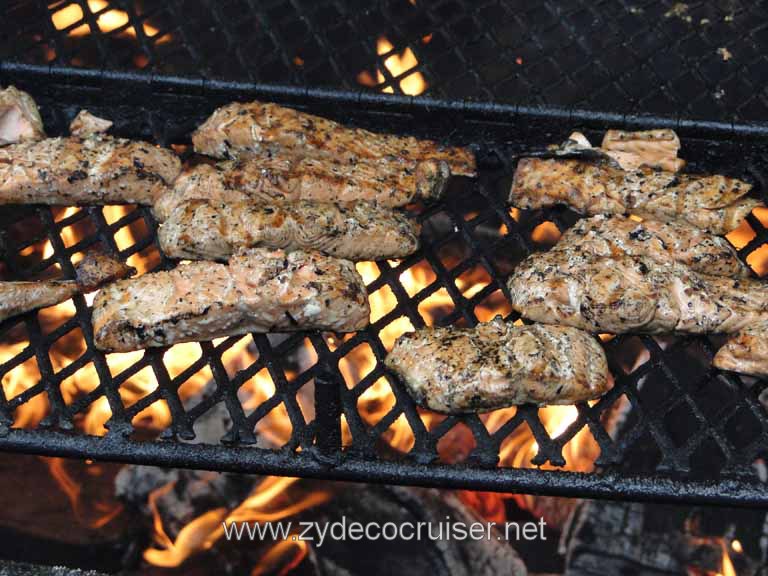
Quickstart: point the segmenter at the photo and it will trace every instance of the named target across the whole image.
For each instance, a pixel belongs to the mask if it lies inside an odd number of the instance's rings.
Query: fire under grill
[[[454,178],[443,202],[417,210],[423,226],[421,251],[404,260],[359,264],[374,309],[370,328],[347,337],[311,332],[288,335],[253,335],[128,354],[105,355],[94,349],[88,296],[0,323],[0,449],[20,452],[216,470],[576,496],[694,501],[747,505],[768,504],[765,486],[768,420],[762,396],[767,384],[711,369],[716,337],[603,337],[616,386],[598,402],[570,407],[519,407],[479,416],[443,417],[418,408],[383,363],[387,348],[404,331],[429,325],[473,325],[499,314],[513,322],[504,280],[516,264],[532,251],[546,249],[577,217],[565,209],[523,213],[504,203],[516,157],[581,129],[590,137],[610,126],[629,128],[671,126],[679,130],[691,171],[721,172],[753,181],[762,195],[768,150],[757,129],[643,117],[616,117],[381,95],[288,88],[5,63],[0,81],[18,85],[38,98],[49,134],[64,134],[69,121],[82,107],[115,121],[114,133],[164,144],[189,157],[189,132],[217,106],[234,99],[269,99],[367,128],[405,133],[473,147],[479,161],[479,179]],[[160,252],[155,241],[156,224],[149,209],[123,206],[54,208],[26,206],[2,209],[0,220],[4,279],[26,279],[71,274],[83,250],[96,247],[115,253],[142,272],[175,265]],[[758,273],[764,273],[768,231],[754,213],[731,238],[742,257]],[[225,410],[225,426],[215,436],[201,425],[212,412]]]

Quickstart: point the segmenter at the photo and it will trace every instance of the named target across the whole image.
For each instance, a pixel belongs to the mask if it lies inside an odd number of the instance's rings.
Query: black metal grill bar
[[[516,118],[524,118],[535,124],[541,121],[559,120],[570,126],[584,125],[609,126],[630,130],[665,128],[674,129],[683,137],[754,138],[758,139],[768,137],[768,121],[747,122],[699,120],[675,116],[654,115],[631,112],[626,113],[568,107],[545,106],[531,106],[469,100],[449,100],[420,96],[395,95],[277,84],[266,84],[201,77],[164,75],[134,71],[48,66],[0,60],[0,77],[3,83],[46,80],[52,83],[68,85],[82,83],[103,88],[113,92],[129,89],[138,94],[148,94],[169,92],[218,98],[223,96],[256,98],[303,105],[320,102],[330,105],[350,106],[354,109],[378,108],[391,113],[410,114],[445,112],[459,114],[465,120],[475,120],[509,122]]]
[[[451,488],[465,488],[470,485],[475,490],[623,500],[666,502],[692,502],[712,505],[742,507],[765,506],[765,489],[756,490],[753,483],[738,479],[727,479],[715,481],[697,481],[688,479],[615,473],[597,474],[510,468],[480,469],[471,467],[384,461],[370,462],[357,458],[346,458],[338,464],[330,464],[310,453],[292,453],[233,446],[223,450],[218,446],[162,442],[130,442],[115,436],[97,438],[52,431],[18,430],[12,429],[2,438],[3,450],[27,454],[48,455],[55,451],[58,456],[81,458],[85,455],[95,460],[157,465],[167,467],[282,475],[287,468],[297,477]]]
[[[604,344],[617,385],[597,403],[577,405],[577,419],[554,439],[547,431],[535,406],[525,406],[491,432],[477,415],[447,417],[428,426],[403,387],[384,367],[385,348],[378,332],[402,317],[418,328],[426,324],[419,307],[440,289],[448,293],[453,306],[436,323],[476,324],[478,306],[498,290],[508,299],[505,279],[512,264],[542,246],[531,239],[534,228],[550,220],[562,231],[574,222],[574,214],[558,209],[513,218],[503,200],[514,158],[532,147],[558,138],[575,126],[588,132],[609,127],[677,127],[696,170],[717,166],[762,182],[765,126],[683,122],[668,118],[603,115],[579,111],[537,109],[353,93],[143,75],[73,70],[72,77],[55,68],[0,64],[0,81],[42,90],[46,125],[61,133],[76,110],[89,105],[117,117],[116,129],[165,144],[185,144],[190,130],[218,104],[234,99],[271,99],[365,124],[426,128],[426,136],[473,145],[481,167],[479,180],[460,182],[461,193],[423,210],[418,216],[426,229],[423,249],[398,263],[376,262],[380,274],[367,286],[369,293],[388,288],[397,300],[395,307],[363,331],[331,343],[327,334],[297,333],[280,340],[264,335],[250,335],[249,351],[256,359],[230,376],[221,358],[241,337],[200,344],[201,354],[173,377],[163,362],[164,349],[151,350],[113,377],[105,356],[94,348],[90,313],[84,297],[74,298],[76,315],[44,335],[36,314],[0,323],[0,337],[22,325],[31,344],[0,367],[0,377],[34,357],[43,379],[12,399],[0,396],[0,449],[57,455],[248,472],[594,497],[681,500],[725,504],[768,505],[768,491],[753,469],[754,461],[765,458],[768,441],[768,416],[758,397],[767,383],[748,384],[737,377],[706,368],[700,374],[682,371],[689,352],[708,364],[715,349],[706,338],[683,337],[663,346],[653,337],[618,337]],[[44,272],[55,263],[71,278],[71,256],[98,243],[125,259],[154,245],[157,225],[147,208],[138,208],[110,224],[99,207],[84,208],[56,222],[52,209],[32,206],[21,211],[40,222],[43,232],[16,238],[0,225],[5,264],[12,277],[28,278]],[[601,449],[592,474],[498,467],[499,452],[505,439],[527,428],[539,446],[533,465],[566,466],[568,444],[586,427]],[[293,432],[279,451],[256,447],[255,427],[277,406],[285,409]],[[194,423],[219,403],[224,405],[232,421],[229,433],[216,445],[192,444]],[[168,405],[172,421],[155,442],[133,438],[132,419],[160,400]],[[75,419],[105,394],[112,412],[105,438],[88,437],[76,431]],[[441,464],[438,445],[459,426],[467,428],[476,444],[463,464]],[[14,410],[43,393],[52,407],[48,418],[35,430],[11,430]],[[275,388],[275,394],[246,415],[237,392],[260,371],[266,370]],[[55,374],[47,353],[63,337],[79,328],[87,346],[81,355]],[[372,422],[360,413],[357,402],[382,377],[392,390],[392,404]],[[59,385],[92,362],[100,381],[95,389],[65,404]],[[354,386],[344,381],[339,364],[359,346],[368,346],[376,359],[372,371],[357,376]],[[202,369],[209,369],[216,385],[192,407],[185,406],[178,389]],[[118,390],[145,368],[151,370],[158,386],[129,406],[124,406]],[[407,454],[394,454],[382,437],[399,417],[406,420],[415,444]],[[410,297],[399,276],[425,261],[435,279]],[[49,239],[55,254],[29,268],[21,268],[15,258],[19,251]],[[629,401],[629,421],[617,437],[608,433],[604,419],[623,395]],[[289,378],[290,359],[308,338],[318,362]],[[456,283],[459,276],[483,267],[488,285],[467,298]],[[651,358],[627,374],[621,360],[623,351],[635,339]],[[692,460],[710,442],[723,462],[716,470],[699,470]],[[148,233],[120,251],[114,233],[142,221]],[[768,232],[756,217],[748,219],[757,237],[739,252],[743,259],[768,241]],[[91,223],[94,231],[68,248],[59,236],[65,228]],[[297,396],[310,382],[314,383],[315,418],[304,418]],[[692,419],[682,440],[671,435],[666,421],[682,410]],[[717,384],[730,398],[713,408],[701,389]],[[733,436],[732,424],[745,418],[757,424],[750,437]],[[335,435],[343,415],[353,440],[340,451]],[[638,466],[651,450],[659,451],[655,462]],[[667,394],[663,403],[645,397],[653,391]],[[507,233],[486,238],[488,231],[502,225]],[[160,253],[158,268],[175,265]]]

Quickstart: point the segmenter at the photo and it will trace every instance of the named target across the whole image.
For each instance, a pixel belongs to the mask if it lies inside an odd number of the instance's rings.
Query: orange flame
[[[251,573],[251,576],[260,576],[276,574],[279,576],[283,576],[288,574],[301,563],[308,552],[308,547],[305,541],[299,540],[287,540],[279,542],[269,550],[260,561],[259,565],[255,567]]]
[[[67,468],[68,464],[83,465],[80,462],[58,458],[42,458],[43,462],[47,465],[52,476],[56,481],[69,500],[75,517],[82,523],[93,528],[99,528],[106,525],[123,511],[123,507],[113,502],[103,502],[96,500],[88,500],[89,509],[85,511],[81,497],[82,486],[72,475]],[[98,476],[102,474],[101,468],[90,461],[86,461],[90,474]]]
[[[737,249],[741,249],[756,237],[756,233],[745,219],[736,229],[726,235],[726,239]],[[768,245],[762,245],[750,253],[746,260],[748,265],[761,277],[768,273]],[[762,207],[756,207],[753,211],[755,216],[763,226],[768,226],[768,208]]]
[[[151,564],[163,567],[177,567],[193,554],[208,549],[224,535],[223,524],[237,522],[268,522],[277,521],[326,502],[330,497],[330,493],[322,491],[311,492],[300,500],[281,506],[274,505],[287,490],[298,478],[268,477],[259,484],[254,493],[232,512],[222,508],[207,511],[182,528],[175,540],[171,539],[166,532],[156,503],[159,498],[173,488],[173,484],[168,484],[150,494],[149,504],[153,512],[155,531],[155,544],[159,546],[147,549],[143,557]],[[275,561],[278,555],[282,557],[284,549],[278,551],[272,550],[270,560]]]

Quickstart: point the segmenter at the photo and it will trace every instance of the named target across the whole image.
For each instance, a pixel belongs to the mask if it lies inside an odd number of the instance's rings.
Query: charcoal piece
[[[666,530],[657,525],[658,531],[648,530],[645,505],[638,503],[586,501],[576,509],[570,528],[562,537],[567,549],[565,576],[602,576],[606,574],[631,574],[635,576],[656,576],[674,574],[686,575],[683,534],[673,529],[678,516],[671,507],[664,513],[660,512],[656,517],[667,523]]]
[[[0,561],[0,576],[107,576],[106,573],[89,570],[82,570],[60,566],[51,566],[17,562],[5,561]]]

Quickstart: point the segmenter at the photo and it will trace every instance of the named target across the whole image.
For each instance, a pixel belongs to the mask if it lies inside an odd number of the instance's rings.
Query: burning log
[[[335,568],[340,568],[350,574],[396,573],[404,575],[438,573],[454,576],[467,575],[525,575],[527,571],[520,557],[508,543],[495,537],[497,533],[493,531],[491,539],[473,540],[422,540],[366,541],[351,542],[327,539],[318,551],[319,564],[326,569],[325,574],[336,574]],[[452,522],[461,522],[468,526],[480,519],[474,511],[464,505],[455,493],[433,489],[387,486],[354,485],[345,487],[329,505],[322,508],[316,521],[331,522],[346,518],[348,522],[375,522],[380,525],[390,522],[400,526],[409,523],[428,522],[434,527],[448,519]],[[375,569],[382,564],[370,559],[387,558],[386,569]]]
[[[115,479],[115,495],[147,516],[153,516],[150,499],[154,493],[154,502],[163,523],[170,533],[177,535],[183,526],[189,523],[203,511],[223,507],[232,509],[242,502],[260,481],[260,477],[216,473],[207,471],[166,469],[152,466],[128,465],[121,470]],[[218,403],[194,422],[195,439],[191,442],[215,444],[222,439],[231,425],[231,419],[224,403]],[[186,405],[194,405],[214,391],[215,385],[211,380],[198,394],[188,399]]]
[[[312,550],[311,561],[316,574],[390,574],[394,566],[398,574],[417,575],[435,570],[452,576],[496,574],[523,575],[527,573],[523,563],[509,543],[498,539],[494,528],[490,539],[396,540],[387,542],[383,539],[354,541],[327,538]],[[254,522],[262,520],[257,513],[252,519],[237,513],[238,504],[248,496],[246,488],[256,486],[252,499],[259,493],[261,478],[192,471],[163,471],[152,467],[129,466],[118,484],[119,495],[130,498],[140,507],[146,518],[161,522],[164,530],[171,540],[180,543],[189,527],[204,530],[210,527],[220,532],[221,522],[230,518]],[[380,526],[390,522],[399,525],[422,522],[431,523],[436,534],[441,524],[460,522],[466,526],[482,520],[453,493],[431,489],[353,485],[337,491],[330,504],[318,507],[308,507],[297,516],[281,516],[298,526],[299,522],[338,523],[359,522],[363,525],[374,521]],[[249,560],[254,563],[270,554],[269,549],[281,545],[282,541],[254,541],[248,554],[258,553]],[[377,572],[370,559],[388,557],[385,572]],[[278,482],[292,482],[286,479],[262,480],[270,488]],[[220,539],[217,548],[234,545]],[[287,504],[285,509],[289,510],[302,504]],[[213,516],[213,525],[201,522]],[[198,536],[188,540],[212,541]],[[185,551],[189,554],[203,550],[202,544],[197,550]]]
[[[569,528],[563,535],[561,544],[567,551],[565,576],[596,576],[606,574],[634,574],[638,576],[659,576],[671,574],[721,574],[727,576],[755,573],[760,563],[733,534],[734,526],[751,540],[749,548],[753,551],[759,550],[759,540],[765,537],[765,513],[755,510],[713,509],[709,508],[695,509],[677,506],[620,502],[588,501],[581,504],[576,510]],[[733,567],[738,564],[738,573]]]
[[[5,488],[0,496],[0,503],[3,511],[0,520],[0,576],[8,574],[28,574],[15,564],[9,564],[7,560],[55,565],[73,565],[112,573],[134,563],[140,552],[138,531],[132,519],[113,497],[112,481],[119,465],[106,463],[90,464],[86,462],[8,453],[0,455],[0,481]]]

